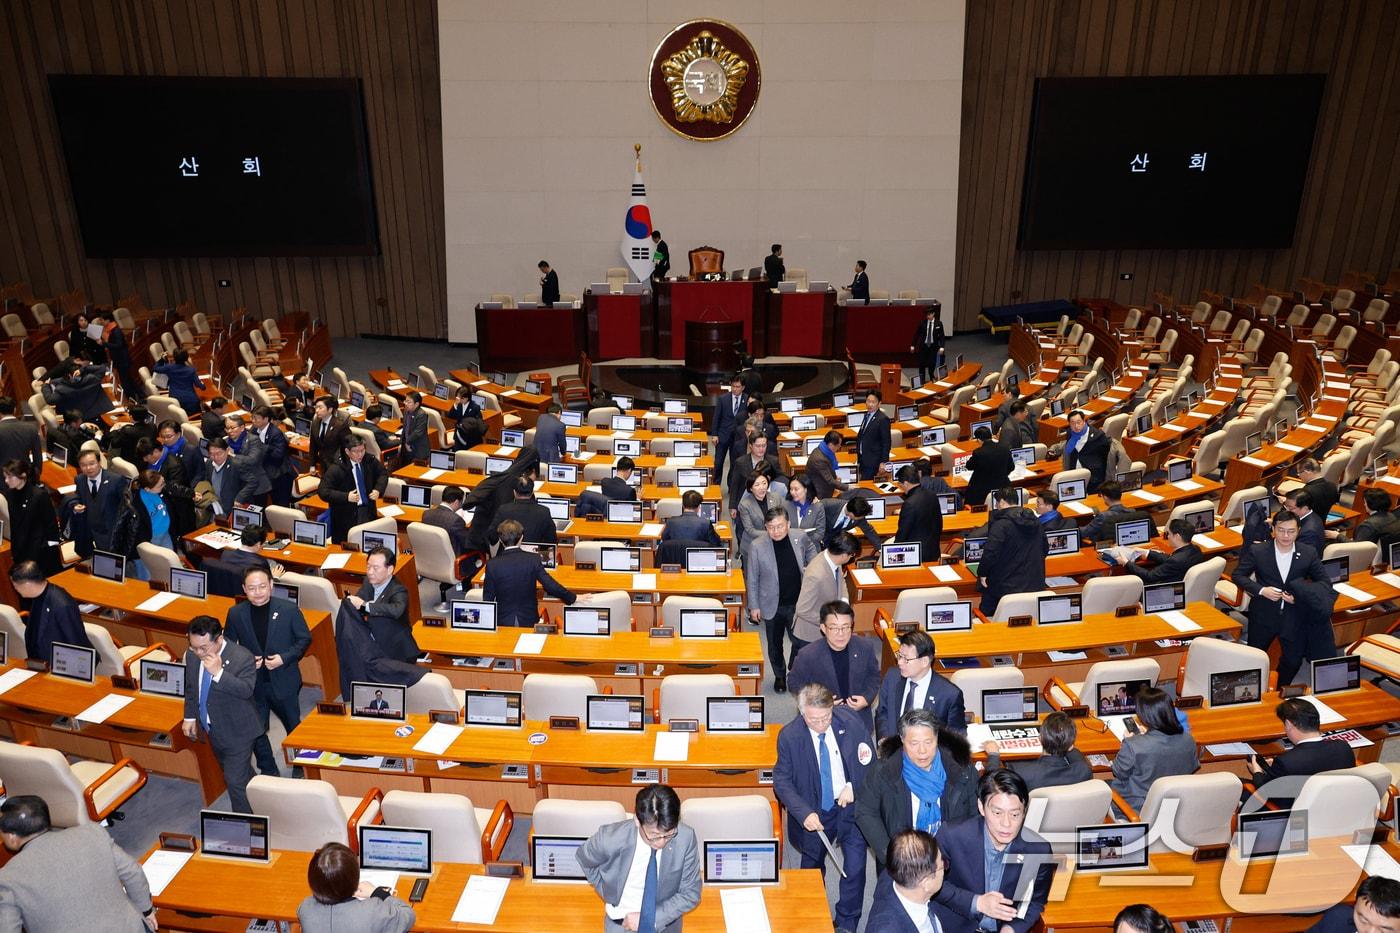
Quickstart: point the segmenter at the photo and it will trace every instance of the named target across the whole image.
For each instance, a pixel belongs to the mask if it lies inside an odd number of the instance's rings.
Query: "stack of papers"
[[[1086,652],[1082,651],[1057,651],[1053,650],[1046,653],[1052,660],[1058,662],[1078,660],[1083,660],[1087,658]]]
[[[1141,489],[1135,492],[1135,496],[1147,502],[1152,503],[1162,502],[1163,496]]]
[[[396,517],[404,514],[403,509],[399,506],[395,504],[387,504],[379,507],[378,512],[381,517]]]
[[[321,569],[326,570],[340,569],[345,567],[348,563],[351,555],[347,552],[334,552],[328,554],[321,565]]]
[[[1155,615],[1178,631],[1184,633],[1201,630],[1201,626],[1193,621],[1181,611],[1173,610],[1155,613]]]
[[[413,747],[415,751],[430,755],[443,755],[464,730],[463,726],[443,723],[439,722],[432,725]]]
[[[1219,548],[1221,543],[1208,535],[1199,533],[1193,536],[1192,542],[1202,549]]]
[[[643,523],[640,529],[640,535],[646,537],[657,537],[663,532],[664,528],[663,524],[659,523]]]
[[[4,693],[21,683],[36,675],[36,672],[25,668],[13,668],[0,675],[0,694]]]
[[[632,576],[632,583],[631,588],[635,590],[644,590],[653,591],[657,589],[657,575],[654,573],[634,573]]]
[[[1267,461],[1247,456],[1240,458],[1240,462],[1248,464],[1257,467],[1266,468],[1272,465]]]
[[[856,582],[863,586],[877,586],[881,584],[881,580],[878,574],[874,569],[866,568],[853,570],[851,575]]]
[[[1345,845],[1341,848],[1368,876],[1378,876],[1400,882],[1400,864],[1387,852],[1379,846],[1365,845]]]
[[[1093,510],[1089,507],[1080,502],[1074,501],[1075,502],[1062,503],[1062,506],[1077,515],[1087,515],[1092,514]]]
[[[1338,594],[1346,596],[1357,602],[1367,602],[1374,598],[1365,592],[1355,587],[1343,582],[1333,583],[1333,588]]]
[[[195,853],[159,849],[152,853],[141,866],[146,877],[151,894],[154,898],[159,896]]]
[[[490,877],[483,875],[474,875],[469,878],[450,919],[455,923],[475,924],[488,926],[493,925],[508,888],[510,879],[499,877]]]
[[[423,472],[418,479],[430,481],[440,478],[446,471],[439,469],[428,469]]]
[[[547,635],[536,633],[524,633],[519,635],[512,653],[519,654],[539,654],[543,649]]]
[[[1171,484],[1180,491],[1191,491],[1202,488],[1202,484],[1190,479]]]

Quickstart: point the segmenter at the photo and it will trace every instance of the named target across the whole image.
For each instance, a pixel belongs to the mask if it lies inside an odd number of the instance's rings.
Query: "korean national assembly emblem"
[[[758,62],[751,45],[733,26],[715,21],[698,21],[679,26],[657,47],[652,64],[652,101],[659,117],[678,134],[692,139],[709,140],[721,138],[735,132],[748,117],[757,99],[759,80]]]

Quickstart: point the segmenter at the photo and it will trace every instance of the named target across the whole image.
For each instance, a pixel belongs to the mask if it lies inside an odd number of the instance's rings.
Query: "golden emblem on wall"
[[[674,131],[687,138],[701,140],[719,139],[736,131],[752,112],[759,90],[759,66],[756,54],[746,38],[732,25],[718,21],[700,20],[683,24],[671,32],[656,48],[651,65],[651,98],[658,116]]]

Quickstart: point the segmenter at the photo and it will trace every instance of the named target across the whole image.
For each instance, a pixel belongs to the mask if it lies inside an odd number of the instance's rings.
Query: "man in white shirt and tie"
[[[886,853],[886,871],[877,879],[867,929],[884,933],[942,933],[943,928],[930,906],[931,899],[942,887],[946,863],[933,836],[918,830],[905,830],[892,837]]]
[[[740,376],[736,374],[730,381],[730,395],[721,395],[716,401],[710,440],[715,449],[715,480],[720,480],[723,475],[726,455],[730,452],[736,427],[748,417],[747,407],[749,400],[744,390],[744,384]],[[735,452],[735,456],[743,452],[741,448]]]
[[[933,713],[940,729],[947,729],[963,735],[967,729],[963,693],[955,684],[932,669],[935,648],[933,640],[926,631],[917,630],[901,634],[895,656],[896,666],[886,673],[879,694],[875,723],[877,740],[898,735],[898,719],[905,711],[917,708],[926,709]]]
[[[75,515],[84,517],[79,526],[85,524],[88,537],[83,537],[81,526],[74,529],[80,555],[85,557],[91,554],[93,548],[110,551],[112,547],[112,534],[130,481],[126,477],[102,469],[97,451],[85,450],[78,455],[78,466],[81,476],[76,482],[78,503],[74,506]]]
[[[909,349],[911,354],[916,354],[918,358],[919,374],[919,383],[922,384],[933,379],[945,342],[945,333],[940,319],[940,308],[936,303],[926,308],[926,317],[916,330]]]

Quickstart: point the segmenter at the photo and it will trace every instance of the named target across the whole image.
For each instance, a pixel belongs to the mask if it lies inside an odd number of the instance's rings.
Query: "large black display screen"
[[[355,79],[175,78],[54,75],[49,82],[86,252],[91,257],[186,256],[368,255],[378,251],[361,90]]]
[[[1022,207],[1019,246],[1024,249],[1147,248],[1279,248],[1291,245],[1324,85],[1323,75],[1047,78],[1037,79]]]

